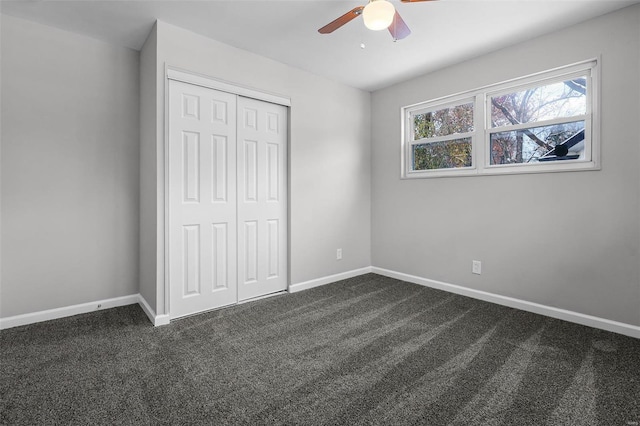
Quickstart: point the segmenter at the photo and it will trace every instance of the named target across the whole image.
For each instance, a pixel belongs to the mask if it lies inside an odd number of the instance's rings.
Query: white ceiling
[[[160,1],[139,0],[117,1],[3,0],[0,7],[2,13],[79,33],[114,44],[139,50],[156,19],[178,26],[220,41],[358,88],[371,91],[388,86],[397,82],[513,44],[640,2],[636,0],[445,0],[419,3],[402,3],[398,0],[391,0],[413,33],[406,39],[394,43],[387,31],[374,32],[365,28],[360,17],[329,35],[321,35],[316,30],[359,4],[363,5],[367,1],[305,0],[256,0]]]

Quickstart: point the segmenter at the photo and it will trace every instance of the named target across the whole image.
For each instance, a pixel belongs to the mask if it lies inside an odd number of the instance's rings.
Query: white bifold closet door
[[[169,80],[169,213],[169,236],[168,247],[169,261],[170,317],[175,318],[208,310],[287,289],[286,151],[287,133],[287,111],[286,107],[181,82]]]

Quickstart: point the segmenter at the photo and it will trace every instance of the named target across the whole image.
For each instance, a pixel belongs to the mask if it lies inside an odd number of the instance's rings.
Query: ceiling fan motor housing
[[[375,31],[387,29],[393,21],[395,10],[394,6],[389,2],[385,0],[372,0],[365,6],[362,14],[363,16],[365,26],[370,29]]]

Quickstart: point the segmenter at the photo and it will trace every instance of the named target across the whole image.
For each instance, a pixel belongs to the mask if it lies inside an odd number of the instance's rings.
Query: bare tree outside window
[[[542,157],[553,151],[556,146],[562,144],[584,128],[584,120],[570,121],[571,117],[580,117],[586,115],[586,77],[541,86],[516,92],[491,97],[491,127],[507,131],[492,132],[490,138],[491,164],[511,164],[536,162]],[[521,124],[548,124],[522,128]],[[507,130],[513,126],[520,126],[515,130]]]

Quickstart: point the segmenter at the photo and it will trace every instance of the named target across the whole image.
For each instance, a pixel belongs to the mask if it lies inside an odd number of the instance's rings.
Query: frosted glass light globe
[[[395,8],[391,3],[385,0],[373,0],[365,6],[362,15],[366,27],[372,30],[382,30],[388,28],[392,23],[395,13]]]

